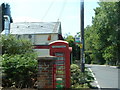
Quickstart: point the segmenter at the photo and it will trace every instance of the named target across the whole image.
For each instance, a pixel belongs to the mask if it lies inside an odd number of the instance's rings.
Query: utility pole
[[[81,28],[80,33],[81,31],[81,42],[82,46],[81,51],[81,71],[84,72],[85,65],[84,52],[84,0],[81,0],[80,4],[81,3],[80,7],[81,6],[80,8],[81,12],[81,17],[80,15],[81,19],[80,17],[81,21],[80,19]]]
[[[0,33],[3,31],[4,27],[4,23],[3,16],[3,12],[4,4],[3,4],[1,5],[0,6]]]

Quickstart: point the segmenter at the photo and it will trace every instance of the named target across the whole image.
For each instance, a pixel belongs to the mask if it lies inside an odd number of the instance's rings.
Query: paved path
[[[120,83],[120,79],[119,81],[118,76],[120,76],[120,70],[118,73],[118,69],[119,71],[120,69],[115,68],[117,67],[112,67],[104,65],[86,65],[87,68],[88,66],[90,70],[92,70],[94,75],[93,76],[95,77],[96,81],[95,82],[97,87],[100,88],[118,88],[118,87]],[[114,89],[112,90],[116,90],[118,89]]]

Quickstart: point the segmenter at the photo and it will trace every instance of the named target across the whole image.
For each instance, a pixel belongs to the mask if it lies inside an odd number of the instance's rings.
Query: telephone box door
[[[58,57],[57,58],[57,59],[55,63],[55,67],[56,67],[55,72],[56,76],[55,74],[55,82],[54,80],[55,84],[55,88],[63,88],[61,87],[66,88],[70,88],[70,52],[68,43],[65,41],[56,41],[51,43],[50,44],[50,55]]]

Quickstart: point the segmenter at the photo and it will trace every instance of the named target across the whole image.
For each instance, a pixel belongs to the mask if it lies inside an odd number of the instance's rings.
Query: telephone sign
[[[52,46],[52,48],[65,48],[67,46]]]
[[[75,41],[76,43],[80,43],[80,37],[75,37]]]

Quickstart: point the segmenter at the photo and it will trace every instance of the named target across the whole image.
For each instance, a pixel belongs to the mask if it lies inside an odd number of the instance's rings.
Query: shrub
[[[2,35],[0,39],[0,44],[2,47],[2,54],[6,54],[13,55],[18,54],[33,53],[34,52],[32,48],[33,48],[32,44],[29,40],[23,39],[17,39],[15,36],[11,35],[7,35],[9,36]]]
[[[78,65],[74,64],[72,64],[71,67],[71,80],[72,88],[90,88],[91,87],[90,83],[95,80],[94,79],[92,76],[90,71],[86,68],[85,67],[85,72],[84,73],[82,72],[81,71]]]
[[[33,51],[31,42],[26,40],[20,39],[19,40],[14,37],[15,36],[9,35],[11,36],[2,36],[1,40],[3,51],[2,56],[0,58],[2,58],[2,86],[5,87],[9,87],[13,86],[21,88],[28,87],[32,87],[34,83],[35,78],[36,80],[37,72],[37,59],[36,61],[37,54]]]
[[[5,54],[5,55],[2,56],[3,60],[2,59],[3,72],[5,75],[5,79],[3,79],[3,86],[10,86],[15,85],[17,87],[28,87],[33,86],[32,83],[32,78],[35,78],[36,77],[37,69],[36,70],[37,64],[37,62],[34,58],[33,60],[32,54],[28,54],[30,55],[28,58],[28,55],[15,55],[9,56]],[[7,82],[5,80],[6,78]]]

